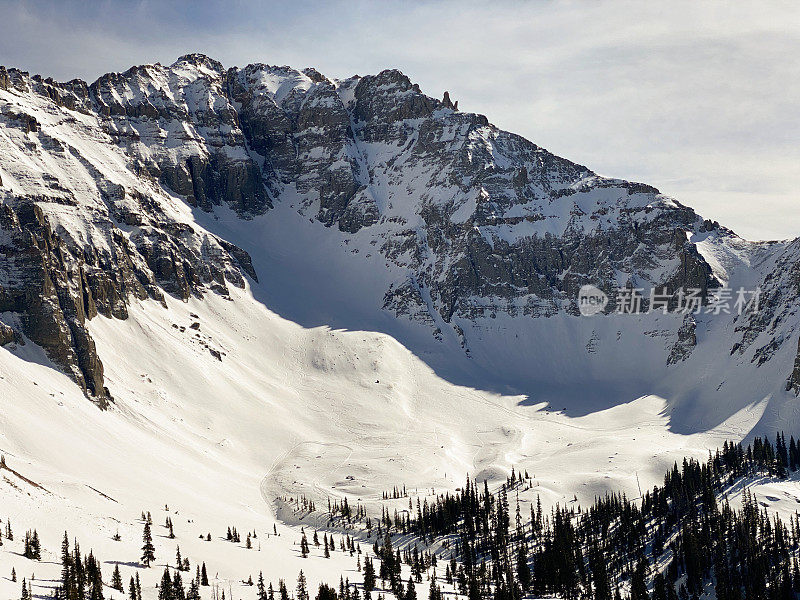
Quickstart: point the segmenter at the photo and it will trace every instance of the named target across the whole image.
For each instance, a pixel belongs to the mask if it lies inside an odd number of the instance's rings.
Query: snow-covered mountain
[[[800,241],[752,243],[644,184],[603,177],[494,126],[484,116],[461,111],[449,98],[431,99],[398,70],[334,81],[315,71],[259,64],[227,69],[208,57],[192,53],[169,66],[147,65],[103,76],[90,85],[78,80],[62,83],[0,67],[0,449],[50,496],[16,483],[2,497],[21,514],[31,514],[29,493],[40,495],[40,507],[52,502],[50,545],[56,549],[65,512],[60,499],[124,523],[132,507],[164,501],[216,526],[244,516],[270,526],[280,494],[374,499],[392,484],[453,489],[466,473],[498,481],[514,464],[536,474],[543,499],[553,501],[651,484],[681,455],[703,455],[724,438],[798,430],[800,379]],[[759,310],[738,314],[616,314],[616,291],[621,288],[696,288],[711,298],[724,289],[762,289]],[[595,284],[612,298],[602,315],[580,316],[577,300],[580,287]]]
[[[647,185],[605,178],[490,124],[484,116],[459,111],[447,96],[442,102],[426,96],[398,70],[335,82],[315,71],[258,65],[228,69],[204,55],[186,55],[169,67],[150,65],[105,75],[90,86],[80,81],[58,83],[12,69],[0,72],[3,134],[1,140],[4,249],[2,312],[9,313],[6,340],[25,334],[93,396],[105,399],[101,362],[85,323],[96,315],[125,320],[131,299],[162,301],[165,293],[180,299],[252,286],[255,297],[297,323],[389,332],[440,371],[452,367],[455,342],[471,360],[466,370],[481,373],[475,377],[446,373],[459,381],[540,396],[545,389],[575,382],[614,387],[632,382],[676,399],[730,385],[723,393],[730,407],[796,390],[798,243],[749,243]],[[764,289],[763,310],[752,314],[685,319],[678,315],[651,319],[609,314],[590,321],[578,318],[577,292],[583,284],[594,284],[612,296],[606,313],[614,312],[614,289],[623,286],[715,289],[745,285]],[[694,392],[675,393],[674,386],[685,388],[687,370],[706,382]],[[728,383],[745,373],[743,380],[759,380],[745,389]]]

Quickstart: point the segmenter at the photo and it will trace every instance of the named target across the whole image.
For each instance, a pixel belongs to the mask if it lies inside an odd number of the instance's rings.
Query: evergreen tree
[[[179,570],[176,570],[173,576],[172,586],[173,590],[173,596],[174,600],[185,600],[186,595],[182,580],[181,573]]]
[[[429,593],[429,600],[442,600],[442,595],[441,588],[436,584],[436,580],[435,576],[431,578]]]
[[[309,600],[309,595],[307,589],[307,583],[306,578],[302,570],[301,570],[298,577],[297,584],[297,591],[296,600]]]
[[[165,567],[159,587],[158,600],[176,600],[174,596],[173,589],[172,580],[169,574],[169,570]]]
[[[643,560],[638,563],[631,580],[631,587],[630,600],[649,600],[649,596],[645,579],[647,568],[647,563]]]
[[[144,566],[149,568],[150,564],[155,560],[155,548],[152,542],[152,535],[149,520],[145,522],[143,534],[143,539],[142,556],[141,561]],[[172,600],[171,598],[161,600]]]
[[[73,596],[71,588],[72,576],[72,556],[70,552],[70,546],[67,532],[65,531],[62,543],[61,554],[62,571],[61,574],[61,595],[68,600],[71,600]]]
[[[364,563],[363,574],[363,585],[365,592],[369,593],[374,590],[376,581],[374,566],[371,559],[369,557],[365,557]]]
[[[200,600],[201,598],[199,590],[198,581],[194,578],[190,583],[189,589],[186,595],[186,600]]]
[[[33,531],[29,530],[26,532],[24,540],[24,547],[23,556],[28,559],[35,560],[41,560],[40,544],[37,531],[34,529]]]
[[[268,600],[264,581],[262,572],[259,572],[257,587],[257,596],[258,600]]]
[[[124,593],[124,588],[122,579],[121,574],[119,568],[119,564],[116,564],[112,576],[111,587],[119,591]]]
[[[520,585],[523,591],[527,591],[529,589],[531,582],[531,573],[528,561],[527,545],[523,541],[519,546],[517,550],[517,559],[516,563],[517,571],[517,577]]]
[[[22,586],[20,599],[23,600],[30,600],[30,596],[26,582],[26,578],[23,578],[22,582]]]
[[[71,575],[70,588],[71,598],[77,600],[83,600],[85,597],[85,591],[87,582],[85,566],[83,562],[78,542],[75,539],[71,563],[72,568]]]
[[[414,581],[409,577],[406,587],[405,600],[417,600],[417,598]]]
[[[318,593],[315,600],[338,600],[339,597],[334,589],[327,585],[328,584],[320,583]]]
[[[103,600],[104,596],[103,591],[103,584],[100,561],[96,560],[91,551],[85,561],[85,568],[86,584],[88,588],[88,592],[89,600]]]

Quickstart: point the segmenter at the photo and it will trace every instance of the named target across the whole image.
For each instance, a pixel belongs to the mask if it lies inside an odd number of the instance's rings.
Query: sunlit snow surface
[[[176,543],[191,561],[204,560],[212,574],[236,582],[262,569],[269,580],[293,579],[302,567],[312,581],[337,582],[341,571],[359,581],[354,559],[335,552],[331,561],[298,557],[299,530],[278,524],[281,538],[270,537],[278,496],[305,494],[324,506],[325,498],[344,495],[377,511],[381,493],[398,484],[420,490],[452,490],[462,484],[467,474],[497,482],[514,466],[534,477],[534,488],[520,495],[527,515],[527,502],[540,495],[545,505],[577,499],[584,504],[608,490],[622,489],[631,497],[657,482],[673,461],[687,454],[700,458],[728,437],[739,438],[760,418],[763,405],[755,403],[708,432],[686,435],[670,432],[665,400],[654,396],[628,399],[611,408],[572,418],[516,396],[500,395],[450,384],[395,340],[384,334],[302,327],[269,311],[246,291],[236,292],[231,301],[209,294],[204,301],[169,302],[168,310],[153,302],[133,304],[128,321],[94,318],[91,325],[116,402],[109,411],[100,412],[29,344],[15,354],[0,351],[0,446],[10,466],[45,489],[35,488],[5,470],[0,481],[0,514],[10,515],[19,540],[25,528],[36,526],[42,537],[46,561],[56,561],[64,528],[104,560],[121,562],[124,581],[136,570],[145,578],[145,596],[156,597],[154,585],[162,569],[137,569],[141,540],[140,511],[152,510],[156,526],[171,514],[179,539],[164,539],[165,529],[156,527],[158,564],[173,563]],[[14,566],[19,578],[35,573],[34,593],[45,594],[43,578],[57,576],[59,565],[25,561],[8,542],[0,551],[6,571]],[[799,490],[795,482],[768,485],[760,499],[791,513]],[[261,551],[238,549],[219,539],[229,525],[258,532]],[[14,598],[19,585],[0,578],[1,594]],[[254,595],[253,589],[242,587],[235,597]],[[208,346],[225,354],[221,362],[211,355]],[[203,542],[198,535],[211,531],[213,542]],[[118,529],[123,541],[110,540]],[[187,326],[200,322],[197,332]]]

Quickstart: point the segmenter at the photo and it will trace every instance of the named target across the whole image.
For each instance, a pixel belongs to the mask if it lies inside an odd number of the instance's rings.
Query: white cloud
[[[186,51],[203,51],[230,66],[258,62],[316,67],[334,78],[373,72],[389,67],[399,67],[433,96],[448,89],[464,110],[484,113],[497,125],[521,134],[555,152],[605,174],[648,182],[748,237],[761,239],[800,236],[800,213],[797,209],[800,169],[800,6],[794,3],[746,4],[687,2],[651,3],[612,2],[591,3],[547,2],[493,4],[462,2],[417,3],[283,3],[270,6],[252,2],[102,3],[98,9],[77,3],[57,4],[30,2],[0,8],[0,62],[64,79],[76,76],[91,79],[106,71],[157,60],[167,64]]]

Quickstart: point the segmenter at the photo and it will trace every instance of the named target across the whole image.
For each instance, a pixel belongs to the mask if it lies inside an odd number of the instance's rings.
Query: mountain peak
[[[223,72],[224,70],[222,63],[202,53],[189,53],[179,57],[171,66],[173,68],[181,64],[181,63],[188,64],[201,68],[205,68],[218,74]]]

